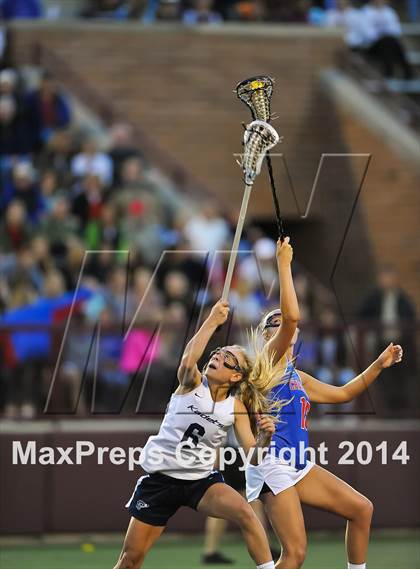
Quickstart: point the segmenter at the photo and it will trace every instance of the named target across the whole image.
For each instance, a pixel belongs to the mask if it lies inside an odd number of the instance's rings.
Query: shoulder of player
[[[203,383],[203,378],[202,376],[198,383],[191,385],[179,385],[176,390],[175,389],[174,395],[186,395],[190,394],[199,389],[205,387]]]
[[[248,413],[247,409],[245,405],[239,398],[235,397],[234,400],[234,412],[237,414],[241,414]]]
[[[304,385],[313,378],[307,373],[303,371],[296,369],[296,372],[300,378],[302,383],[302,385]]]

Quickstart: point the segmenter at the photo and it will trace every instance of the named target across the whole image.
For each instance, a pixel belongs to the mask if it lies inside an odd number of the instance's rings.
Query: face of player
[[[221,386],[224,385],[229,385],[242,380],[243,376],[242,369],[245,369],[246,363],[244,355],[241,349],[236,346],[226,346],[221,348],[218,348],[211,353],[210,358],[204,370],[206,376],[210,382],[216,383]]]
[[[282,322],[282,316],[280,311],[274,311],[265,318],[263,332],[262,332],[264,340],[267,342],[275,335]],[[291,341],[290,346],[291,348],[296,344],[300,330],[297,328]]]

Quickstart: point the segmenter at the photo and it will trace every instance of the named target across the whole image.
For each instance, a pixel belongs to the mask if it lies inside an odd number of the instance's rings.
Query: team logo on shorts
[[[138,500],[136,504],[136,509],[139,510],[145,508],[149,508],[150,506],[143,501],[142,500]]]

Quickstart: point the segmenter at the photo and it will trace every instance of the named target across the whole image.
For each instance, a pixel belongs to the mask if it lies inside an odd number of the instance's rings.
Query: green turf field
[[[0,569],[112,569],[119,550],[119,544],[101,544],[85,547],[89,551],[84,551],[81,544],[70,546],[47,545],[35,547],[23,546],[16,547],[2,546],[0,553]],[[372,540],[369,557],[369,569],[420,569],[420,539],[412,534],[410,536],[376,537]],[[151,552],[143,569],[200,569],[201,540],[183,535],[176,539],[171,536],[168,540],[162,539]],[[305,569],[346,569],[346,564],[342,540],[338,537],[311,537],[309,543],[307,559],[304,565]],[[229,539],[223,543],[223,552],[237,561],[233,567],[239,569],[250,569],[254,566],[249,559],[242,543],[236,540]],[[216,566],[223,569],[233,566]]]

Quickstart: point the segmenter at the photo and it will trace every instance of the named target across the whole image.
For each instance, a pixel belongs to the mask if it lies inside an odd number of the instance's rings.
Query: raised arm
[[[302,379],[302,382],[310,400],[319,403],[342,403],[352,401],[367,389],[377,378],[383,369],[387,368],[396,363],[401,362],[403,353],[402,347],[391,343],[384,351],[366,370],[344,385],[339,387],[326,384],[318,380],[306,373],[299,371]]]
[[[184,351],[177,374],[178,379],[181,386],[185,392],[192,390],[201,382],[201,375],[196,364],[202,356],[210,339],[218,327],[226,321],[229,313],[229,306],[227,302],[218,301],[213,307],[208,317],[204,322],[198,331],[188,343]]]
[[[258,431],[257,438],[255,438],[251,428],[249,416],[246,408],[243,402],[237,399],[235,401],[235,421],[234,426],[236,438],[243,449],[246,455],[248,455],[249,451],[254,448],[254,452],[252,455],[250,462],[255,465],[258,463],[258,448],[267,448],[270,444],[272,436],[275,430],[275,426],[273,420],[267,416],[259,416],[257,421],[258,425]]]
[[[276,364],[284,355],[287,351],[289,347],[298,324],[300,316],[297,298],[295,291],[292,277],[291,264],[293,256],[293,249],[289,243],[290,238],[286,237],[283,242],[279,239],[277,243],[277,249],[276,254],[280,285],[280,307],[282,314],[282,323],[275,335],[267,342],[267,348],[274,358],[273,364]]]

